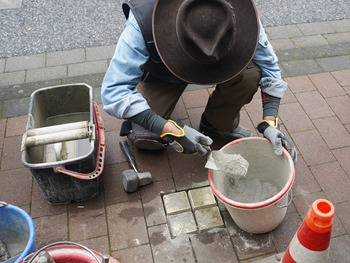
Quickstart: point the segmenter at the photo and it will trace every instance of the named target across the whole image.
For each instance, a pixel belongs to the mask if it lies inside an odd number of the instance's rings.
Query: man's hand
[[[294,163],[296,163],[297,159],[297,153],[295,148],[290,138],[281,131],[279,129],[278,123],[278,119],[274,120],[276,121],[268,120],[262,120],[258,125],[258,131],[263,134],[263,136],[269,140],[272,144],[274,148],[274,151],[276,155],[282,155],[282,146],[287,150],[292,158]]]
[[[169,120],[164,127],[160,137],[168,141],[171,146],[178,152],[188,154],[193,154],[197,153],[202,156],[206,154],[211,150],[210,146],[213,142],[211,138],[202,134],[196,130],[192,128],[182,124],[181,121],[176,121]]]

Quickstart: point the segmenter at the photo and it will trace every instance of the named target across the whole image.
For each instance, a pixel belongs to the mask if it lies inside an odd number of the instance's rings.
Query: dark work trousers
[[[244,105],[250,103],[254,95],[258,89],[261,76],[261,72],[259,68],[254,62],[250,62],[250,64],[236,77],[226,82],[216,85],[214,92],[210,96],[204,112],[204,115],[208,122],[221,131],[231,131],[237,127],[239,123],[239,112]],[[156,113],[166,119],[168,119],[173,111],[180,97],[186,88],[188,84],[179,84],[160,82],[155,83],[153,82],[140,82],[137,88],[139,93],[141,93],[148,103],[151,109]]]

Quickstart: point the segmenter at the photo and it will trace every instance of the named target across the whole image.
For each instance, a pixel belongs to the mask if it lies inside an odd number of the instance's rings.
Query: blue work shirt
[[[124,119],[132,117],[150,108],[148,104],[141,94],[137,93],[136,87],[140,81],[143,74],[144,65],[149,60],[149,53],[147,49],[139,26],[132,12],[130,11],[126,26],[121,34],[116,47],[114,55],[110,63],[102,84],[101,93],[104,109],[107,113],[120,119]],[[274,52],[272,47],[268,40],[262,24],[259,19],[260,31],[258,45],[253,60],[261,69],[262,75],[260,86],[263,92],[282,99],[288,84],[281,79],[281,72],[278,63],[278,59]]]

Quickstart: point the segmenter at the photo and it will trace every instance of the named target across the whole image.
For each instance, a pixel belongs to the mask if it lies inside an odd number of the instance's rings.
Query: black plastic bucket
[[[70,84],[39,89],[32,94],[30,100],[28,118],[25,132],[22,141],[22,163],[29,168],[47,201],[51,204],[68,204],[72,202],[80,202],[99,196],[99,175],[103,172],[105,151],[105,135],[103,121],[98,106],[92,99],[92,88],[85,84]],[[83,138],[79,129],[65,130],[68,124],[73,126],[77,123],[86,123],[86,134]],[[78,139],[70,139],[64,134],[72,132]],[[41,134],[47,128],[52,130]],[[60,128],[61,132],[51,131]]]

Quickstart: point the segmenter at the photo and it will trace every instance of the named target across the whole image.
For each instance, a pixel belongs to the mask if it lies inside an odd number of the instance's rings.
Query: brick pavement
[[[287,132],[293,140],[298,151],[298,162],[296,166],[296,177],[293,187],[293,202],[288,208],[286,217],[278,228],[266,234],[256,235],[245,233],[236,226],[223,206],[218,203],[225,226],[172,238],[162,198],[162,194],[201,189],[208,186],[207,172],[204,167],[206,157],[180,155],[170,148],[159,152],[134,151],[139,171],[150,171],[155,183],[143,187],[135,193],[127,194],[121,184],[121,172],[130,168],[118,146],[121,122],[103,113],[106,130],[107,148],[105,168],[101,177],[100,194],[96,199],[68,205],[52,206],[47,203],[32,175],[21,163],[20,144],[25,127],[28,109],[28,96],[37,88],[65,83],[82,81],[94,86],[95,101],[99,102],[99,84],[108,61],[107,55],[103,58],[105,65],[101,72],[87,76],[60,76],[55,80],[56,75],[47,79],[35,79],[35,83],[27,82],[20,75],[31,76],[30,70],[38,70],[31,80],[40,76],[38,68],[25,68],[26,58],[17,58],[17,65],[13,64],[20,71],[6,72],[10,59],[0,59],[0,81],[1,114],[0,123],[0,200],[19,206],[31,214],[36,228],[36,244],[38,248],[56,241],[65,240],[76,241],[102,253],[108,252],[121,262],[251,262],[276,253],[284,252],[314,200],[325,197],[335,205],[336,214],[333,227],[329,262],[350,262],[350,166],[348,161],[350,156],[350,73],[348,43],[340,38],[348,32],[336,32],[336,21],[319,24],[301,25],[283,28],[266,28],[272,42],[285,46],[292,40],[293,48],[277,49],[285,79],[289,85],[286,95],[282,101],[279,114],[283,130]],[[184,93],[172,116],[197,129],[200,116],[212,88],[193,86]],[[261,119],[261,102],[258,93],[251,103],[242,110],[242,124],[252,129]],[[319,41],[323,38],[328,41],[337,35],[338,43],[317,44],[309,45],[310,41]],[[310,26],[318,29],[317,36],[307,38],[307,32],[316,32]],[[48,53],[42,58],[40,54],[34,57],[39,61],[45,60],[47,66]],[[218,149],[224,144],[215,139],[213,149]],[[17,79],[18,83],[3,83],[7,78],[11,74],[10,80]],[[65,52],[55,57],[63,60]],[[73,57],[78,51],[67,52]],[[292,31],[296,36],[284,36]],[[50,73],[44,70],[42,77]],[[301,54],[310,56],[300,58]]]

